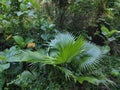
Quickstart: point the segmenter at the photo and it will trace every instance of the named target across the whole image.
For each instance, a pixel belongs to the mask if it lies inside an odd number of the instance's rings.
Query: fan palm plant
[[[7,62],[23,62],[38,63],[42,63],[42,64],[54,66],[54,67],[59,69],[62,73],[63,72],[67,80],[68,79],[72,79],[76,82],[78,82],[82,84],[85,80],[86,81],[93,84],[98,85],[101,83],[107,86],[108,82],[109,83],[113,84],[113,82],[105,77],[102,73],[100,67],[100,62],[105,54],[107,53],[108,49],[104,47],[100,47],[95,45],[88,42],[81,36],[80,36],[77,38],[75,38],[72,34],[66,33],[63,34],[59,33],[59,34],[55,36],[55,38],[48,43],[48,48],[49,50],[47,54],[43,54],[38,52],[37,50],[36,52],[30,51],[22,51],[22,50],[17,54],[15,53],[7,57],[6,58]]]

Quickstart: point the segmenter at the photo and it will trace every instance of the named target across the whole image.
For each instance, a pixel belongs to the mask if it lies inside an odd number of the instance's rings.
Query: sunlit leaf
[[[32,5],[37,9],[39,10],[40,8],[40,4],[38,0],[29,0]]]
[[[1,55],[0,56],[0,60],[5,61],[6,59],[6,57]]]
[[[16,43],[20,45],[20,46],[24,46],[25,44],[23,37],[19,36],[13,36],[14,39]]]
[[[93,77],[88,76],[90,77],[85,76],[87,77],[82,76],[80,77],[78,77],[76,78],[78,82],[82,83],[81,84],[85,81],[86,81],[95,85],[99,85],[100,82],[97,78]]]

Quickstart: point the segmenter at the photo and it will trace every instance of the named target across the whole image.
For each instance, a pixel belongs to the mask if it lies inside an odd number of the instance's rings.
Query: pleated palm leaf
[[[84,47],[83,49],[85,42],[85,41],[80,35],[75,41],[75,37],[68,33],[64,34],[60,34],[56,35],[55,39],[50,41],[49,45],[52,49],[56,49],[57,51],[56,50],[56,55],[53,57],[56,58],[57,61],[55,61],[59,63],[58,64],[64,63],[67,62],[67,63],[70,62],[71,62],[71,61],[74,57],[78,55],[84,51]],[[54,51],[53,52],[54,54]]]

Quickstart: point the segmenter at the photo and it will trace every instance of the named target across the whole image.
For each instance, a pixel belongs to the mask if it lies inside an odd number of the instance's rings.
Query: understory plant
[[[8,50],[3,53],[1,53],[1,57],[0,58],[2,64],[3,60],[5,63],[16,63],[20,62],[29,63],[30,68],[29,69],[24,71],[15,78],[15,79],[8,83],[8,86],[12,84],[14,84],[20,87],[21,87],[25,88],[22,90],[25,90],[29,88],[31,90],[56,90],[65,89],[66,86],[69,87],[65,90],[72,88],[71,89],[76,85],[76,83],[84,84],[84,82],[87,82],[96,85],[102,84],[106,86],[108,89],[108,85],[111,84],[113,85],[114,83],[105,76],[102,72],[102,68],[100,62],[104,59],[102,59],[109,50],[110,49],[106,46],[102,47],[96,46],[96,45],[86,41],[82,36],[80,36],[77,38],[71,34],[67,33],[60,33],[56,35],[54,39],[49,42],[48,43],[48,47],[44,50],[35,51],[25,50],[15,49],[17,48],[13,47],[9,50]],[[70,85],[71,83],[72,87],[66,85],[69,85]],[[79,88],[81,88],[80,85]]]

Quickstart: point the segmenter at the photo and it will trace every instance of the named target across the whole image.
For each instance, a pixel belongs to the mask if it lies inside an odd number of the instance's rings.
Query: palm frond
[[[64,67],[57,66],[57,68],[58,68],[65,74],[65,78],[68,79],[72,78],[75,79],[75,74],[74,76],[73,72],[68,69]]]
[[[87,71],[85,70],[90,71],[88,70],[92,71],[97,67],[99,66],[100,62],[101,61],[103,56],[102,49],[100,47],[90,43],[86,43],[85,48],[86,50],[84,54],[83,52],[83,54],[80,61],[79,62],[80,66],[80,70],[83,71]]]
[[[110,80],[103,76],[99,77],[89,76],[91,75],[87,76],[78,76],[74,75],[74,73],[70,70],[64,67],[57,66],[57,68],[59,68],[65,75],[66,79],[70,79],[68,80],[72,79],[76,82],[77,81],[82,84],[83,84],[84,81],[86,81],[95,85],[99,85],[100,83],[104,85],[108,88],[109,88],[108,85],[110,84],[114,86],[116,84],[114,82]]]
[[[54,64],[55,62],[53,61],[56,61],[55,58],[50,57],[46,55],[41,54],[38,52],[26,51],[22,51],[22,53],[16,54],[15,55],[8,58],[7,59],[8,62],[28,62],[35,63],[39,62],[45,64]]]
[[[76,80],[80,83],[82,84],[85,80],[86,81],[95,85],[103,84],[104,85],[108,88],[109,88],[108,85],[110,84],[114,86],[116,84],[114,82],[110,80],[105,77],[100,77],[86,76],[79,76],[81,77],[76,77]]]
[[[58,63],[70,62],[72,58],[81,53],[84,49],[83,50],[83,46],[85,42],[85,41],[80,35],[76,41],[75,39],[71,34],[67,33],[68,34],[60,34],[56,36],[54,40],[52,40],[49,44],[50,47],[51,45],[51,48],[54,48],[58,50],[58,52],[55,58],[59,61],[61,61]]]

